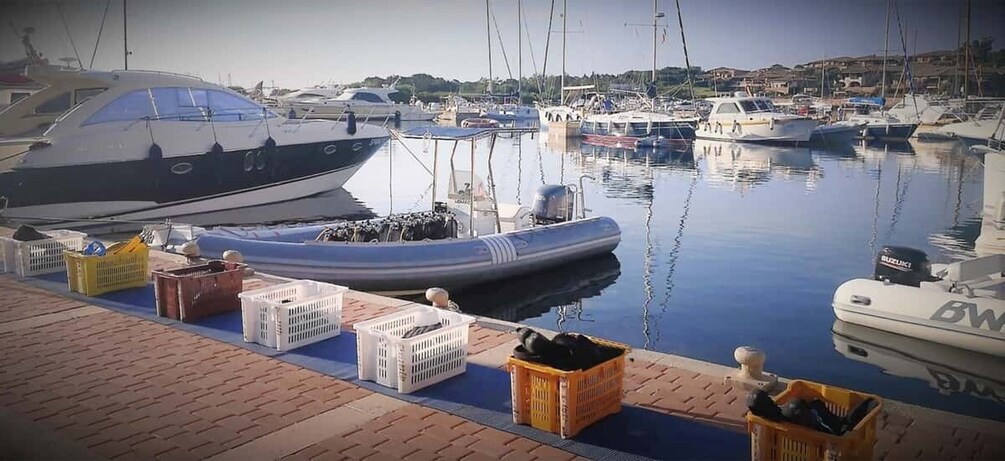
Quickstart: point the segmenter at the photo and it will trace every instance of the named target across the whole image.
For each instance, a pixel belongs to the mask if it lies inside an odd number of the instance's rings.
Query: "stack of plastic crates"
[[[876,439],[876,427],[878,415],[882,409],[882,400],[876,396],[807,381],[796,380],[789,383],[787,389],[774,398],[775,402],[781,406],[795,399],[813,400],[818,399],[824,401],[828,409],[837,416],[844,417],[860,403],[871,397],[878,403],[852,430],[840,436],[817,431],[811,428],[792,423],[772,421],[747,413],[748,431],[751,435],[751,459],[756,460],[779,460],[792,461],[871,460]]]
[[[84,246],[85,233],[67,230],[53,230],[42,232],[51,238],[31,241],[19,241],[9,237],[0,237],[0,272],[15,272],[20,278],[64,271],[66,264],[63,252],[67,250],[81,250]]]
[[[110,292],[145,286],[148,280],[149,248],[137,236],[128,241],[116,243],[107,248],[104,255],[86,255],[79,251],[65,251],[67,275],[69,290],[89,296],[95,296]]]
[[[373,381],[379,384],[396,389],[401,393],[409,393],[442,381],[465,372],[468,346],[469,325],[475,322],[473,317],[428,306],[417,306],[371,320],[354,324],[357,335],[357,351],[359,379]],[[408,338],[402,338],[414,328],[438,323],[443,326]]]
[[[625,365],[625,357],[629,350],[628,346],[591,337],[596,344],[622,349],[622,354],[586,370],[572,371],[563,371],[544,365],[509,357],[508,364],[511,380],[513,419],[516,424],[528,424],[535,428],[558,434],[563,438],[571,438],[585,428],[609,415],[620,412],[622,403]]]
[[[281,352],[337,336],[341,333],[343,299],[346,287],[307,280],[299,280],[266,288],[240,293],[244,340],[275,348]]]

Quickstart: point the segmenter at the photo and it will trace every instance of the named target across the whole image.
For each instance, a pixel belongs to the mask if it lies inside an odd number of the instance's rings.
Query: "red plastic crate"
[[[240,310],[241,304],[238,294],[242,291],[243,282],[244,264],[215,260],[199,265],[164,271],[151,271],[154,282],[157,314],[162,317],[166,317],[188,323],[215,314]]]

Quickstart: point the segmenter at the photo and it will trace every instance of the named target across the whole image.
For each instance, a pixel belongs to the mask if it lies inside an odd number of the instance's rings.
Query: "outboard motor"
[[[550,224],[568,221],[572,219],[574,211],[575,195],[571,187],[564,185],[544,185],[539,188],[535,194],[532,214],[535,224]]]
[[[886,281],[897,284],[909,286],[919,287],[921,282],[934,280],[931,274],[931,264],[926,253],[920,250],[906,247],[892,246],[884,246],[877,257],[874,272],[874,279]]]

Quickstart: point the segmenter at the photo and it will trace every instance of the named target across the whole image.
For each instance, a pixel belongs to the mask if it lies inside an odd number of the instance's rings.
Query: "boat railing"
[[[155,70],[144,70],[122,69],[115,69],[110,71],[110,73],[117,73],[121,72],[138,73],[158,75],[172,76],[179,77],[183,77],[199,81],[204,83],[207,81],[200,77],[182,73],[178,72],[165,71]]]

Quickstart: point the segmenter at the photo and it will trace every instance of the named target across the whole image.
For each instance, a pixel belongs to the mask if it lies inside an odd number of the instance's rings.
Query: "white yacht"
[[[734,97],[712,98],[713,107],[706,121],[699,123],[696,132],[698,138],[728,141],[763,142],[807,142],[818,122],[807,117],[781,113],[768,98],[750,97],[738,94]]]
[[[432,120],[437,116],[437,112],[429,111],[417,104],[407,104],[395,103],[390,99],[390,95],[398,92],[394,85],[381,88],[374,88],[366,87],[345,89],[338,97],[289,103],[290,115],[297,117],[337,119],[345,119],[350,111],[354,112],[357,119],[364,120],[384,120],[398,118],[403,121],[427,121]]]
[[[287,94],[275,98],[280,105],[285,107],[294,102],[303,102],[335,98],[339,96],[344,91],[345,87],[341,85],[317,85],[310,87],[305,87]]]
[[[124,221],[151,220],[266,204],[306,197],[340,187],[390,138],[386,129],[371,125],[314,120],[290,121],[258,103],[223,87],[184,75],[145,71],[59,71],[46,69],[28,74],[47,88],[0,112],[0,125],[15,138],[0,139],[0,144],[23,146],[0,168],[0,215],[20,222],[57,221],[63,227],[83,227],[94,223],[83,220]]]

